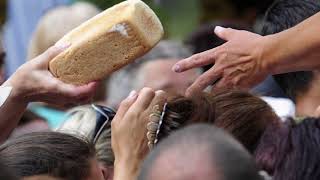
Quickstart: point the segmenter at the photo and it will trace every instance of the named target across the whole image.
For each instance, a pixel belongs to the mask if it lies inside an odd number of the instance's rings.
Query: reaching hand
[[[256,34],[245,31],[235,30],[228,28],[216,27],[215,32],[219,37],[227,41],[226,43],[219,47],[194,55],[177,63],[172,69],[176,72],[182,72],[193,68],[200,67],[211,64],[215,64],[212,68],[198,78],[191,87],[187,90],[186,95],[188,96],[203,90],[214,83],[214,89],[225,88],[250,88],[257,84],[266,78],[268,74],[268,68],[262,58],[262,52],[264,45],[264,37]]]
[[[4,83],[4,86],[12,86],[15,97],[19,98],[19,101],[28,103],[29,102],[43,102],[61,106],[73,105],[80,104],[88,102],[95,91],[97,87],[97,82],[93,82],[83,86],[76,86],[65,83],[56,78],[49,72],[48,67],[49,62],[56,56],[70,46],[68,44],[63,46],[54,46],[50,48],[43,54],[19,67],[17,71]]]
[[[149,88],[143,88],[139,94],[134,91],[129,95],[129,97],[122,101],[115,117],[112,122],[112,147],[115,157],[115,179],[122,179],[120,180],[133,179],[137,176],[140,165],[148,152],[147,125],[149,121],[149,116],[151,113],[154,106],[162,104],[166,101],[166,96],[163,91],[159,91],[155,92]]]

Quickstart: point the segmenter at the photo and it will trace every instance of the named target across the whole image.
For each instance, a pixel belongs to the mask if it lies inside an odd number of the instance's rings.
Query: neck
[[[297,97],[296,102],[296,116],[313,116],[316,110],[320,105],[320,76],[315,73],[315,76],[313,81],[309,89],[301,96]]]

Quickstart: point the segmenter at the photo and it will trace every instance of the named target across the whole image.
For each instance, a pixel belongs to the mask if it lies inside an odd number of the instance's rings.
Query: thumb
[[[231,28],[225,28],[220,26],[216,26],[214,31],[217,36],[226,41],[229,41],[236,32],[237,31]]]
[[[42,54],[34,59],[36,60],[35,62],[38,67],[47,69],[50,61],[56,57],[58,55],[64,51],[69,47],[70,47],[70,43],[65,43],[67,44],[63,44],[55,45],[51,47]]]

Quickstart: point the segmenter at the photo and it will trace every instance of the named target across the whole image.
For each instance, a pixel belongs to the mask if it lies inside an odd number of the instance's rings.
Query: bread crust
[[[139,0],[128,0],[108,9],[84,23],[63,37],[57,44],[63,43],[71,43],[71,46],[52,60],[49,64],[49,68],[53,75],[63,81],[71,84],[80,85],[105,78],[113,72],[132,62],[146,53],[158,43],[162,37],[164,32],[160,21],[152,10],[146,4]]]

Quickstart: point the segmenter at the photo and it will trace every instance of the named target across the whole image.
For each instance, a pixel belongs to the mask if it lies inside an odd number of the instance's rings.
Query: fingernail
[[[216,26],[214,31],[215,31],[216,34],[218,34],[222,32],[222,30],[223,32],[225,28],[224,28],[220,26]]]
[[[181,72],[181,67],[178,65],[174,65],[173,70],[175,72]]]
[[[136,97],[137,93],[134,89],[133,91],[131,91],[128,97],[128,98],[132,98]]]
[[[61,42],[54,45],[56,46],[56,47],[63,50],[68,48],[69,46],[70,48],[71,43],[67,42]]]

